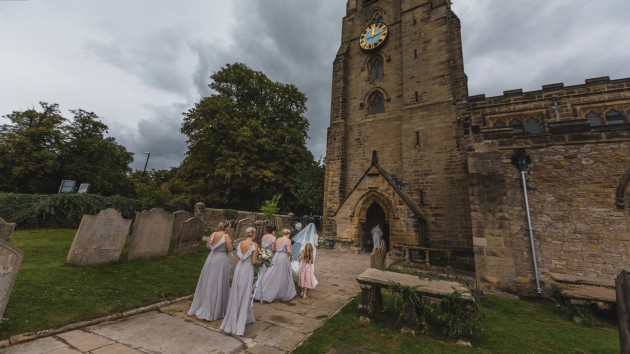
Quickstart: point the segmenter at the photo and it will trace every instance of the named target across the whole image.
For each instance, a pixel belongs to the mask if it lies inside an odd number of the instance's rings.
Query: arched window
[[[373,81],[380,80],[383,78],[383,62],[381,57],[379,56],[374,56],[370,61],[368,66],[369,70],[369,81]]]
[[[613,109],[614,110],[611,110],[606,113],[606,117],[607,125],[612,125],[623,124],[624,122],[624,118],[621,113],[621,112],[618,111]]]
[[[373,13],[372,18],[372,23],[376,23],[383,22],[383,20],[382,15],[380,11],[377,11]]]
[[[504,122],[502,121],[496,121],[493,125],[492,127],[495,128],[504,128],[506,126]]]
[[[528,133],[535,134],[540,134],[541,132],[541,128],[540,124],[538,120],[532,117],[530,117],[526,120],[525,129]]]
[[[521,121],[515,118],[510,123],[510,127],[512,127],[514,133],[518,134],[519,133],[523,133],[524,131],[523,125],[522,125]]]
[[[594,112],[591,112],[586,115],[586,119],[587,119],[591,126],[601,126],[602,124],[600,115]]]
[[[375,114],[384,113],[384,102],[382,94],[379,92],[374,92],[370,97],[368,103],[369,101],[369,114],[373,115]]]

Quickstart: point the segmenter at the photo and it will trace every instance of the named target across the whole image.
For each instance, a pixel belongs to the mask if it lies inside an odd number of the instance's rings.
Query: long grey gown
[[[210,246],[211,250],[202,269],[197,285],[191,306],[188,312],[189,316],[195,316],[200,319],[209,321],[213,321],[224,317],[227,309],[230,288],[229,287],[229,271],[230,265],[226,245],[226,238],[229,237],[226,233],[215,245],[213,242]]]
[[[252,254],[255,248],[255,244],[252,244],[245,254],[241,253],[240,245],[236,247],[239,258],[234,274],[228,302],[227,311],[220,327],[223,331],[237,335],[243,335],[245,327],[245,325],[255,322],[253,308],[251,305],[251,296],[253,284],[254,267],[251,260]]]
[[[264,285],[256,295],[255,299],[268,302],[272,302],[276,300],[287,301],[295,297],[296,295],[295,285],[293,280],[290,262],[287,250],[287,245],[288,241],[285,239],[283,244],[279,244],[282,240],[276,243],[276,253],[273,258],[272,263],[272,267],[268,269],[263,280]]]
[[[276,237],[269,237],[269,238],[265,240],[264,238],[262,242],[261,243],[261,247],[269,251],[272,256],[274,255],[272,251],[272,244],[276,241]],[[264,279],[264,277],[263,277],[268,269],[265,265],[261,265],[258,272],[258,277],[260,280],[259,286],[263,287],[262,286]]]

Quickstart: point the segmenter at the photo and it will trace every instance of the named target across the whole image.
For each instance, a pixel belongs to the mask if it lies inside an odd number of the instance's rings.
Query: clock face
[[[388,29],[385,24],[380,22],[376,22],[369,25],[364,29],[360,36],[360,42],[359,40],[360,47],[366,50],[371,50],[376,48],[384,42],[387,37]]]

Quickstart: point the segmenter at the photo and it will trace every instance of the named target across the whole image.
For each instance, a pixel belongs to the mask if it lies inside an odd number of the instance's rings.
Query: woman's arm
[[[228,253],[232,251],[233,249],[232,242],[231,244],[231,239],[227,233],[223,236],[226,237],[226,248]]]
[[[255,244],[255,248],[252,254],[252,264],[254,265],[258,265],[260,263],[258,259],[258,246],[259,245]]]
[[[207,244],[207,248],[210,248],[210,246],[213,241],[215,233],[213,232],[208,238]]]
[[[277,249],[276,246],[276,242],[275,239],[272,243],[271,248],[273,250],[271,251],[275,253]]]

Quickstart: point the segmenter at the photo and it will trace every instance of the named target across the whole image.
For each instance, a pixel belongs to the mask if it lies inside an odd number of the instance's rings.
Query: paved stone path
[[[247,326],[243,336],[233,336],[222,332],[219,328],[221,321],[209,322],[186,316],[191,300],[178,302],[155,310],[58,334],[0,349],[0,353],[10,354],[25,353],[67,354],[88,353],[93,354],[162,353],[166,354],[225,353],[284,353],[292,350],[360,291],[355,277],[369,267],[369,255],[345,253],[331,250],[319,250],[314,271],[319,282],[315,290],[310,291],[308,299],[296,298],[288,302],[264,303],[255,302],[254,309],[256,323]]]

